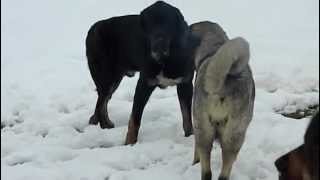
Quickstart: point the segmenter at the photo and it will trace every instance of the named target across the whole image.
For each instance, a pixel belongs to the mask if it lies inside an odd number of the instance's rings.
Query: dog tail
[[[221,91],[224,85],[227,75],[236,75],[242,72],[247,66],[249,61],[250,55],[249,44],[244,38],[238,37],[228,41],[222,45],[214,56],[209,57],[207,63],[208,63],[206,68],[205,73],[207,77],[205,80],[205,87],[204,87],[207,92],[218,93]]]

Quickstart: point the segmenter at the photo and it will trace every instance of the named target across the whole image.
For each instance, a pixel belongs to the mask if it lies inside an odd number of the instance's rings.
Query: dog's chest
[[[165,76],[162,71],[156,76],[157,85],[159,85],[161,87],[173,86],[178,84],[182,82],[183,81],[183,77],[174,78],[170,78]]]

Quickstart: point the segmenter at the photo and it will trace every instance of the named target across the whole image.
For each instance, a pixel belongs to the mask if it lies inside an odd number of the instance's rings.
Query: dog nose
[[[152,52],[154,56],[158,57],[159,58],[168,57],[170,53],[169,54],[169,50],[162,50],[164,49]]]
[[[163,56],[168,57],[169,55],[169,50],[165,50],[162,52]]]

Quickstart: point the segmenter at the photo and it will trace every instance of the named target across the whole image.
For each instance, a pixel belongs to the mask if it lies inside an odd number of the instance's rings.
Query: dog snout
[[[170,41],[164,38],[160,37],[152,41],[151,52],[152,50],[151,54],[155,59],[159,59],[164,57],[168,57],[170,54]]]

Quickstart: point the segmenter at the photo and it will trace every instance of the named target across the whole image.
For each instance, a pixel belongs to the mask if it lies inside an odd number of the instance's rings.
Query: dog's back
[[[143,31],[140,25],[140,19],[139,15],[128,15],[126,16],[115,17],[108,19],[99,21],[94,24],[90,29],[87,36],[86,41],[87,52],[88,60],[105,60],[111,61],[109,66],[115,67],[115,65],[128,66],[132,60],[136,65],[136,59],[143,60],[145,52],[144,46]],[[104,58],[103,56],[110,56]],[[126,61],[123,64],[122,61]]]
[[[225,44],[220,47],[216,54],[208,58],[201,64],[197,70],[197,78],[195,86],[195,91],[201,91],[200,95],[205,93],[208,97],[206,99],[210,105],[212,114],[213,121],[223,118],[221,117],[214,118],[214,116],[221,116],[218,114],[226,114],[222,116],[230,116],[232,112],[238,114],[245,110],[249,110],[253,108],[253,102],[255,95],[254,83],[249,65],[248,66],[249,56],[249,44],[242,38],[236,38],[226,42]],[[251,110],[250,112],[246,112],[249,117],[253,115]],[[195,93],[195,98],[197,97],[197,93]],[[222,108],[224,110],[218,110]],[[215,111],[220,111],[219,113]]]

